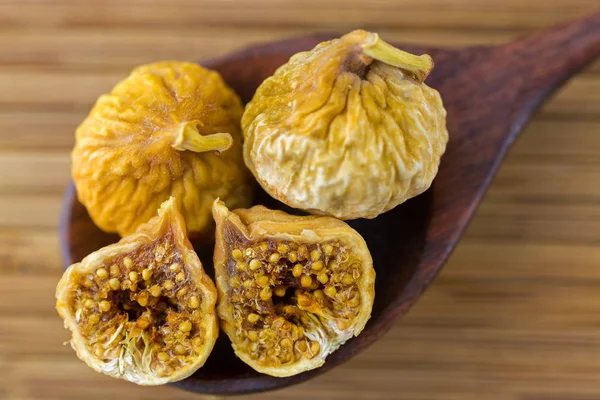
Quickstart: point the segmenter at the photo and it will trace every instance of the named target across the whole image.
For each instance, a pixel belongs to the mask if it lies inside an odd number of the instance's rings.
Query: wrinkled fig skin
[[[121,241],[92,253],[66,270],[56,289],[57,309],[66,326],[72,333],[71,345],[79,358],[96,371],[141,385],[159,385],[184,379],[202,367],[212,350],[219,332],[216,314],[217,291],[214,284],[204,271],[201,263],[186,236],[184,219],[177,209],[174,199],[170,198],[159,208],[159,216],[140,226],[136,233],[125,237]]]
[[[446,115],[439,93],[422,82],[433,66],[430,56],[415,56],[401,51],[380,40],[376,34],[363,31],[355,31],[341,38],[319,44],[313,50],[296,54],[272,76],[263,82],[246,108],[242,120],[244,138],[244,160],[262,187],[273,197],[291,206],[316,214],[330,215],[341,219],[372,218],[423,192],[429,187],[437,172],[440,158],[444,152],[448,138],[445,119]]]
[[[370,254],[363,238],[345,223],[334,218],[313,216],[294,216],[260,206],[230,212],[223,203],[217,200],[212,208],[217,227],[214,262],[219,300],[217,308],[223,330],[229,337],[236,355],[258,372],[280,377],[290,376],[319,367],[325,362],[326,357],[353,336],[358,336],[370,317],[374,299],[374,285],[375,275]]]
[[[94,223],[105,232],[116,232],[123,236],[134,232],[137,226],[151,218],[162,202],[174,196],[185,219],[189,233],[208,236],[214,227],[211,215],[212,202],[219,196],[231,207],[247,207],[251,199],[250,175],[243,163],[240,121],[243,109],[239,98],[224,82],[219,74],[192,63],[170,61],[141,66],[133,70],[131,75],[116,85],[109,94],[100,96],[89,115],[77,129],[75,146],[72,153],[72,175],[77,191],[78,198],[86,207]]]

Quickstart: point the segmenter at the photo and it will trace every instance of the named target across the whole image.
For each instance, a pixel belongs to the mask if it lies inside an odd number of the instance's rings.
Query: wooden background
[[[69,337],[54,309],[54,289],[63,268],[56,234],[62,194],[69,175],[69,152],[73,142],[73,132],[99,94],[107,91],[135,65],[161,59],[195,60],[221,55],[247,44],[317,31],[346,31],[359,27],[377,29],[386,40],[453,46],[500,43],[593,10],[599,0],[455,0],[304,0],[242,0],[54,1],[0,0],[0,399],[192,399],[201,397],[168,387],[144,388],[104,377],[87,368],[63,342]],[[465,237],[443,272],[416,306],[382,340],[340,368],[307,383],[254,398],[405,399],[600,400],[600,61],[567,84],[541,111],[514,146]]]

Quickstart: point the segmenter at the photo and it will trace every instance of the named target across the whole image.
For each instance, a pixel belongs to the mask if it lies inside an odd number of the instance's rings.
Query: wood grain
[[[0,86],[6,90],[0,92],[0,105],[6,110],[30,110],[40,112],[47,110],[55,112],[75,112],[79,115],[85,116],[95,101],[96,97],[109,91],[116,82],[124,78],[129,71],[125,69],[118,71],[70,71],[9,68],[11,69],[0,69]],[[564,88],[556,97],[555,101],[544,108],[543,114],[558,118],[573,118],[598,120],[600,113],[600,74],[583,74]],[[67,86],[70,90],[56,90]]]
[[[427,82],[441,92],[448,115],[447,124],[451,135],[436,181],[428,192],[373,220],[353,221],[352,225],[365,238],[377,269],[376,286],[377,294],[369,322],[359,337],[353,339],[328,357],[326,364],[318,369],[287,378],[272,378],[253,371],[234,357],[229,346],[221,340],[212,352],[212,356],[203,369],[175,386],[202,393],[227,394],[266,391],[305,381],[325,372],[354,356],[377,340],[390,329],[394,319],[406,313],[437,274],[461,235],[509,146],[540,103],[570,77],[600,55],[600,11],[570,23],[501,46],[455,49],[412,47],[411,51],[418,54],[428,52],[441,67],[434,71]],[[243,101],[248,101],[262,81],[294,53],[311,48],[321,41],[331,39],[331,35],[310,35],[249,48],[208,62],[241,97]],[[83,207],[74,197],[74,191],[71,187],[65,197],[63,218],[60,227],[62,252],[67,257],[66,266],[116,239],[95,227]],[[254,201],[272,208],[281,208],[264,193],[256,195]],[[202,245],[194,244],[197,251],[202,251]]]
[[[114,27],[108,30],[96,27],[83,30],[76,27],[67,27],[57,30],[50,28],[15,28],[6,30],[0,40],[0,44],[4,50],[0,56],[0,63],[9,66],[17,66],[32,69],[47,69],[60,68],[64,71],[77,70],[117,71],[125,73],[136,63],[154,61],[158,59],[178,58],[187,59],[192,53],[198,59],[205,59],[227,54],[251,44],[314,33],[314,28],[247,28],[241,37],[239,27],[227,27],[195,26],[180,28],[168,27],[160,28],[160,35],[156,36],[156,28],[148,27],[129,28],[125,27]],[[397,29],[380,28],[376,30],[389,41],[414,43],[428,45],[432,43],[445,47],[462,47],[481,44],[501,44],[532,32],[530,29],[513,29],[482,31],[475,34],[469,29],[442,28],[425,30],[417,28],[402,27]],[[596,62],[588,68],[589,72],[597,73],[600,69],[600,63]],[[342,32],[353,27],[339,28]],[[110,47],[110,52],[102,51]]]
[[[53,27],[74,26],[78,27],[97,26],[150,26],[158,28],[169,26],[222,25],[276,27],[286,27],[291,26],[336,28],[361,25],[374,25],[380,27],[410,26],[425,29],[443,26],[466,27],[482,29],[515,27],[542,28],[580,15],[598,5],[594,0],[552,1],[535,0],[524,3],[518,0],[504,0],[500,2],[483,2],[475,0],[459,0],[449,3],[438,0],[413,1],[380,0],[372,4],[356,0],[330,0],[326,2],[315,0],[284,1],[280,0],[243,0],[213,3],[209,0],[178,0],[176,4],[159,0],[122,2],[118,0],[99,2],[78,2],[73,0],[51,1],[30,1],[8,0],[3,6],[3,26],[49,26]]]
[[[142,388],[104,377],[86,368],[62,342],[69,339],[54,311],[52,298],[61,264],[56,228],[62,190],[68,179],[68,161],[73,129],[84,116],[97,95],[108,88],[121,77],[136,64],[161,58],[193,59],[222,54],[255,40],[268,40],[308,32],[370,26],[400,41],[449,45],[496,44],[592,10],[597,1],[554,0],[525,2],[513,0],[448,2],[441,0],[360,2],[356,0],[219,2],[197,1],[144,2],[12,1],[0,1],[0,73],[2,80],[0,119],[0,159],[9,160],[17,153],[32,163],[3,164],[0,172],[0,272],[2,288],[0,316],[0,398],[11,399],[200,398],[173,388]],[[304,399],[308,398],[578,400],[600,399],[600,336],[597,319],[600,265],[600,207],[595,182],[599,182],[600,102],[594,81],[598,63],[560,92],[541,112],[514,146],[465,237],[439,277],[413,309],[383,339],[346,364],[307,383],[252,398]],[[41,155],[55,160],[48,172],[35,159]],[[561,180],[552,179],[555,171],[564,171]],[[52,88],[72,95],[52,94]],[[18,309],[5,304],[23,304]],[[21,184],[10,177],[19,175]]]

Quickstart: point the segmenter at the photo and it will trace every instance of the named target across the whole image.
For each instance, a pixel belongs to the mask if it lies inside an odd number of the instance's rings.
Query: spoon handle
[[[563,25],[557,26],[497,48],[496,60],[503,59],[506,64],[505,75],[509,80],[518,81],[519,96],[526,100],[535,104],[600,55],[600,10],[587,16]],[[509,74],[514,78],[508,78]]]
[[[451,55],[456,65],[431,78],[440,80],[438,87],[444,99],[454,99],[447,103],[449,131],[457,142],[456,149],[465,158],[476,164],[478,157],[483,164],[479,168],[489,174],[488,163],[494,164],[492,175],[510,145],[545,98],[572,76],[600,55],[600,10],[585,17],[500,46],[490,47],[476,47],[460,50]],[[483,155],[479,148],[487,151]]]
[[[430,83],[441,92],[448,114],[447,120],[450,140],[436,179],[434,204],[437,214],[432,217],[430,234],[437,239],[445,236],[445,246],[455,243],[496,172],[507,150],[544,99],[568,79],[600,54],[600,10],[581,19],[500,46],[490,47],[472,47],[451,52],[440,51],[434,59],[441,68],[433,70]],[[444,257],[430,251],[431,258],[438,261]],[[456,223],[451,224],[446,221],[461,221],[463,225],[458,230]],[[444,64],[452,67],[443,68]]]

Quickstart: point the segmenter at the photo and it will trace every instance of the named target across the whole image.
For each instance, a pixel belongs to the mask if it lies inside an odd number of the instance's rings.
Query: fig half
[[[187,238],[184,220],[172,197],[159,208],[159,216],[140,226],[136,232],[87,256],[79,263],[71,265],[65,272],[56,289],[57,309],[67,328],[72,332],[71,344],[78,357],[96,371],[142,385],[157,385],[180,380],[189,376],[204,364],[212,349],[219,332],[215,310],[217,294],[214,284],[204,271],[201,263]]]
[[[325,362],[326,357],[353,336],[359,335],[370,316],[373,304],[375,275],[370,254],[363,238],[345,223],[334,218],[313,216],[294,216],[260,206],[231,211],[218,199],[213,206],[213,215],[217,225],[214,261],[219,298],[218,311],[222,328],[229,337],[236,355],[258,372],[280,377],[290,376],[319,367]]]

